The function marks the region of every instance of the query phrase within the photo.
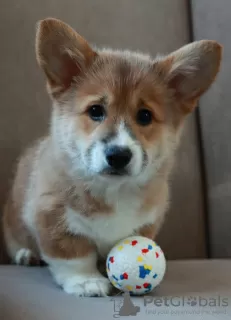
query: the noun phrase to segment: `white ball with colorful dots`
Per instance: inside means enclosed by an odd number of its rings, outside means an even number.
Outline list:
[[[160,284],[164,276],[166,268],[166,260],[162,250],[155,242],[147,238],[139,236],[132,236],[121,241],[113,247],[107,257],[106,266],[108,277],[112,284],[121,291],[128,291],[132,294],[137,295],[142,295],[151,292],[154,288]]]

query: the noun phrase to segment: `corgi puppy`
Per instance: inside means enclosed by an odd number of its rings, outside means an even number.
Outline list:
[[[214,41],[200,41],[192,43],[168,55],[155,58],[135,52],[93,48],[77,33],[69,26],[58,20],[50,18],[39,22],[36,37],[36,52],[38,63],[46,77],[48,91],[53,104],[49,135],[37,142],[24,154],[19,162],[14,184],[4,211],[4,236],[8,253],[14,263],[27,265],[39,264],[41,260],[47,264],[56,282],[68,293],[78,296],[107,296],[110,291],[110,284],[108,279],[102,275],[97,267],[98,260],[106,257],[110,249],[117,241],[135,234],[154,239],[164,219],[168,203],[168,178],[184,121],[187,115],[194,110],[201,95],[210,87],[219,70],[222,50],[220,45]]]

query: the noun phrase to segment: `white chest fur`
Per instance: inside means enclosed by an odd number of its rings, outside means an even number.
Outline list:
[[[71,208],[67,208],[66,213],[66,220],[70,231],[76,234],[81,234],[90,237],[96,244],[101,255],[105,256],[113,245],[118,241],[135,233],[133,232],[145,224],[154,223],[157,217],[157,213],[155,209],[151,212],[147,213],[141,213],[139,209],[140,207],[140,202],[136,197],[129,198],[123,197],[114,203],[115,210],[111,213],[101,215],[100,213],[91,217],[86,217],[77,212],[73,211]]]

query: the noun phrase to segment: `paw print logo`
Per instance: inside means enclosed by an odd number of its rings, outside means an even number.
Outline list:
[[[197,298],[196,297],[192,297],[192,296],[188,298],[187,304],[192,307],[196,306],[197,304]]]

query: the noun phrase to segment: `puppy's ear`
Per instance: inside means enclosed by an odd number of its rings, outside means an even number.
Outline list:
[[[39,64],[44,71],[47,77],[49,87],[51,94],[56,95],[68,89],[76,77],[81,75],[91,64],[96,56],[96,53],[91,48],[85,39],[84,39],[69,26],[61,21],[50,18],[39,22],[38,24],[36,38],[36,55]]]
[[[210,41],[204,40],[202,41],[198,41],[185,46],[169,55],[156,61],[154,65],[157,69],[159,73],[163,74],[165,80],[167,84],[173,91],[174,96],[178,99],[185,112],[191,112],[196,105],[199,98],[210,86],[213,82],[219,70],[222,54],[222,48],[216,41]]]

